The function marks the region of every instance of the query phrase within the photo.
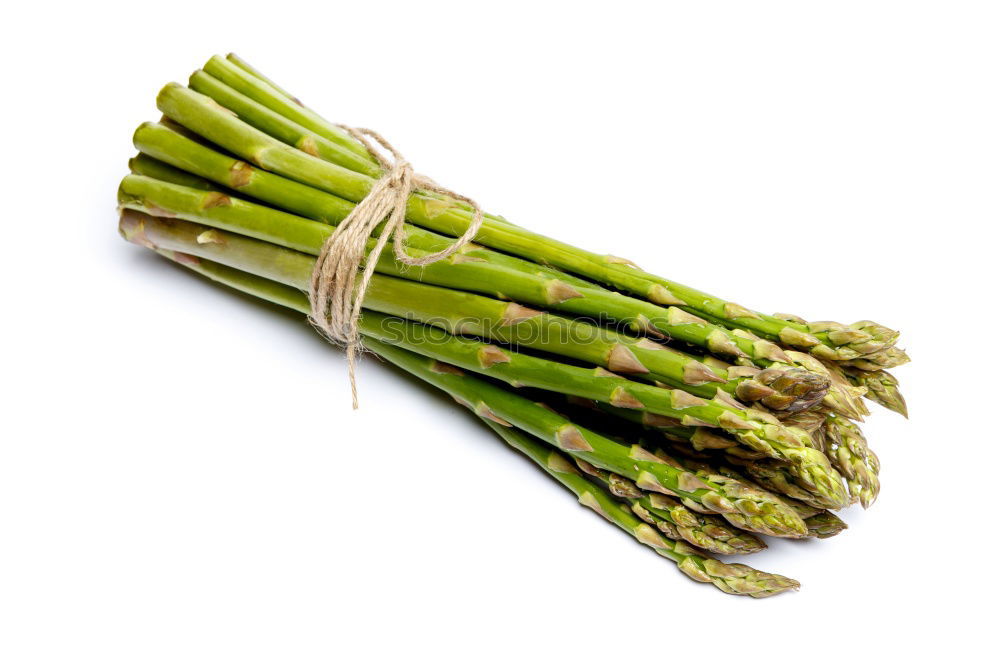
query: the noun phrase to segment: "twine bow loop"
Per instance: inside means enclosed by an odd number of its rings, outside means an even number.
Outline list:
[[[423,266],[449,257],[475,238],[483,222],[483,212],[475,201],[441,186],[429,178],[416,174],[411,165],[385,138],[371,129],[342,126],[352,137],[361,142],[382,167],[383,175],[328,238],[321,249],[312,273],[310,289],[311,321],[331,341],[346,348],[353,407],[357,410],[358,402],[355,372],[356,356],[362,349],[358,326],[363,300],[379,257],[391,238],[395,259],[404,265]],[[406,251],[405,217],[407,202],[416,188],[466,203],[472,208],[472,219],[466,231],[447,248],[421,256],[413,256]],[[365,255],[366,247],[372,235],[384,220],[384,226],[375,239],[372,249]],[[391,160],[373,146],[373,141],[391,156]]]

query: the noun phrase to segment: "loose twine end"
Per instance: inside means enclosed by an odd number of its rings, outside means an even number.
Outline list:
[[[359,408],[355,371],[357,355],[363,351],[358,326],[363,300],[380,255],[391,238],[396,260],[408,266],[423,266],[451,256],[475,238],[483,222],[483,212],[475,201],[441,186],[430,179],[415,173],[409,162],[385,139],[374,130],[339,125],[363,145],[378,160],[384,174],[373,186],[368,194],[337,227],[321,248],[311,278],[310,293],[311,321],[330,341],[346,348],[353,409]],[[409,197],[416,188],[468,203],[473,212],[472,220],[464,234],[446,249],[415,258],[406,251],[405,213]],[[365,255],[366,245],[373,232],[384,219],[386,223],[378,235],[372,250]],[[392,156],[390,160],[374,147],[372,140]]]

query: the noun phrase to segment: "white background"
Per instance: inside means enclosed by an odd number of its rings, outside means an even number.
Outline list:
[[[0,465],[0,662],[7,664],[131,664],[630,663],[688,660],[787,663],[969,657],[987,645],[996,585],[996,418],[997,242],[1000,123],[998,16],[987,2],[439,3],[84,3],[6,10],[3,41],[3,366]],[[832,541],[775,544],[751,564],[801,579],[802,591],[763,601],[732,598],[696,583],[589,512],[449,402],[369,359],[360,370],[361,411],[350,411],[344,360],[300,320],[202,282],[117,238],[114,196],[139,122],[158,118],[153,99],[163,83],[184,78],[214,53],[234,50],[335,121],[379,128],[424,172],[523,225],[595,250],[627,256],[641,265],[765,311],[791,311],[812,319],[877,319],[900,329],[915,363],[900,370],[913,418],[876,410],[865,430],[883,462],[883,495],[870,511],[845,511],[850,530]]]

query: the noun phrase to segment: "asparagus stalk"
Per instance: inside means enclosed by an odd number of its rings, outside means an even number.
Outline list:
[[[584,478],[568,460],[539,440],[513,428],[506,427],[488,419],[482,420],[509,445],[524,454],[555,479],[576,495],[581,504],[591,509],[661,555],[677,563],[680,570],[698,582],[712,583],[723,592],[761,598],[799,587],[797,582],[783,576],[761,572],[739,564],[724,564],[692,548],[679,539],[666,537],[658,533],[640,520],[613,496],[598,485]]]
[[[219,189],[215,184],[205,179],[161,161],[140,152],[139,154],[129,160],[128,165],[131,173],[190,188],[209,191]]]
[[[904,350],[894,347],[887,348],[855,359],[845,364],[849,368],[853,367],[863,371],[876,372],[893,368],[907,363],[911,360]]]
[[[374,275],[364,300],[366,308],[435,325],[455,333],[477,335],[561,355],[684,389],[709,400],[721,392],[773,406],[787,406],[804,401],[801,397],[781,395],[773,386],[794,388],[796,381],[783,382],[780,370],[754,370],[732,378],[720,377],[696,359],[643,338],[635,338],[587,323],[525,308],[517,304],[385,276],[391,273],[405,278],[411,271],[395,262],[391,252],[385,252],[378,261],[383,274]],[[209,228],[194,224],[148,217],[128,220],[129,227],[142,227],[143,242],[219,260],[240,262],[238,266],[270,271],[267,276],[307,290],[313,266],[313,257],[217,230],[209,234]],[[421,277],[458,285],[469,282],[465,263],[453,264],[442,262],[430,265]],[[171,214],[190,216],[206,195],[196,191],[188,208],[160,198],[144,205],[146,210],[167,208]],[[815,403],[815,395],[804,404]]]
[[[805,522],[811,537],[822,539],[830,538],[840,533],[848,527],[846,523],[834,514],[828,511],[824,510],[816,513],[810,516],[803,516]]]
[[[285,98],[288,102],[301,107],[305,107],[300,100],[282,89],[274,82],[268,78],[234,53],[229,53],[226,57],[227,61],[240,68],[270,88],[279,96]],[[219,57],[215,56],[212,61]]]
[[[337,143],[345,140],[347,146],[368,161],[358,171],[377,177],[381,176],[381,167],[362,144],[346,133],[343,128],[328,122],[310,110],[302,106],[300,102],[231,54],[226,60],[216,55],[207,62],[203,70],[196,71],[189,81],[190,87],[214,99],[223,106],[238,113],[249,125],[278,137],[267,129],[271,127],[293,140],[285,142],[335,163],[348,166],[346,162],[337,162],[338,153],[319,149],[318,140],[324,139]],[[422,196],[437,199],[467,211],[472,210],[469,205],[441,194],[421,191]],[[506,223],[501,217],[484,213],[485,217]]]
[[[755,553],[766,548],[766,544],[758,537],[748,532],[733,527],[714,515],[695,512],[672,498],[658,493],[646,493],[629,480],[580,460],[576,460],[577,465],[585,474],[599,479],[612,495],[629,500],[634,513],[645,522],[653,525],[669,538],[683,540],[707,552],[730,555]]]
[[[510,426],[502,426],[492,417],[482,417],[503,439],[537,463],[547,472],[576,494],[582,504],[595,511],[665,557],[677,563],[680,570],[696,581],[711,583],[724,592],[761,598],[799,587],[798,582],[779,575],[764,573],[741,564],[724,564],[680,541],[666,538],[635,517],[627,508],[598,486],[584,479],[567,459],[541,442]],[[300,292],[284,285],[178,252],[159,250],[160,254],[209,278],[260,298],[308,314],[308,303]]]
[[[336,142],[293,123],[283,116],[239,93],[204,71],[198,70],[189,79],[190,88],[213,99],[224,107],[235,113],[248,124],[302,151],[363,174],[377,178],[381,173],[381,167],[366,154],[362,155],[354,151],[349,145]]]
[[[816,511],[824,510],[823,504],[819,502],[797,481],[793,472],[779,461],[769,460],[753,460],[733,455],[728,451],[711,451],[692,447],[681,438],[668,435],[669,447],[675,455],[673,459],[661,449],[657,451],[657,455],[670,459],[675,463],[680,460],[679,466],[691,470],[707,464],[709,472],[734,479],[740,482],[781,495],[804,519],[816,515]],[[716,453],[722,453],[723,461],[709,459]],[[824,518],[822,522],[828,527],[833,522]],[[809,507],[810,513],[804,513],[800,507]],[[856,482],[855,491],[860,487]]]
[[[369,164],[377,164],[361,144],[342,128],[326,121],[286,93],[277,88],[275,84],[254,71],[246,63],[235,58],[228,61],[216,55],[204,67],[205,71],[220,78],[243,94],[303,126],[310,128],[320,136],[352,153]]]
[[[631,509],[643,521],[656,526],[662,533],[671,538],[683,540],[707,552],[726,555],[749,554],[762,550],[767,547],[759,537],[727,524],[713,515],[694,512],[679,502],[665,495],[650,492],[632,500]]]
[[[814,490],[829,506],[840,506],[847,502],[842,480],[823,455],[807,445],[808,435],[784,428],[774,417],[758,410],[741,409],[730,400],[703,399],[681,390],[661,388],[628,380],[600,368],[591,370],[501,349],[491,344],[444,335],[430,334],[424,326],[405,326],[405,330],[384,332],[377,328],[366,330],[364,321],[383,321],[376,317],[365,317],[361,327],[363,334],[391,336],[392,341],[416,352],[518,385],[529,386],[567,393],[633,409],[640,409],[680,420],[684,424],[721,428],[753,450],[786,460],[793,465],[801,483]],[[306,287],[312,263],[305,255],[215,231],[208,241],[177,223],[171,224],[125,216],[122,223],[123,236],[136,243],[176,250],[225,262],[232,266],[300,288]],[[384,282],[373,280],[368,295],[384,309],[395,287],[382,288]],[[522,312],[516,318],[529,318],[539,315],[534,311]],[[226,210],[227,206],[214,206],[209,211]]]
[[[610,356],[610,361],[618,361],[612,370],[643,369],[647,360],[650,378],[678,386],[700,386],[697,395],[710,398],[722,389],[747,402],[757,401],[772,409],[796,411],[808,408],[824,397],[829,382],[819,375],[787,365],[775,363],[761,373],[749,368],[733,368],[732,379],[717,376],[695,360],[651,342],[622,337],[618,342],[610,341],[605,345],[621,351],[626,343],[632,345],[629,351]],[[162,212],[236,229],[260,238],[262,227],[266,227],[270,241],[290,227],[285,244],[300,250],[330,233],[327,228],[306,220],[296,227],[297,220],[291,215],[249,202],[147,178],[127,177],[122,184],[122,205],[146,211]],[[455,261],[439,262],[418,273],[397,264],[387,251],[380,260],[379,269],[384,273],[457,288],[479,287],[481,291],[492,290],[501,279],[508,293],[527,297],[525,302],[561,302],[583,296],[564,281],[507,271],[472,251],[460,256],[461,265],[456,266]],[[562,320],[564,327],[586,328],[591,334],[575,339],[594,339],[597,328]],[[440,249],[436,240],[426,235],[419,236],[421,246],[432,251]],[[615,354],[611,349],[591,349],[592,355]],[[609,299],[598,298],[593,305]]]
[[[365,345],[384,358],[442,389],[488,418],[515,426],[542,439],[579,459],[630,479],[644,490],[675,495],[689,507],[702,512],[722,514],[727,520],[732,516],[742,523],[746,521],[751,530],[775,536],[802,536],[806,529],[796,513],[786,509],[777,497],[764,493],[745,493],[742,486],[702,482],[692,485],[693,477],[689,474],[677,474],[677,469],[663,463],[638,446],[624,446],[584,428],[538,404],[500,387],[464,373],[457,368],[386,344],[369,336]]]
[[[493,384],[466,374],[454,366],[387,344],[383,339],[418,349],[423,349],[418,335],[407,335],[426,327],[368,311],[360,322],[365,344],[410,372],[474,405],[480,415],[514,425],[587,462],[630,479],[644,489],[677,496],[690,508],[710,513],[719,513],[740,522],[739,527],[775,536],[803,536],[806,531],[804,522],[774,495],[757,491],[747,492],[738,484],[716,486],[698,481],[691,475],[664,464],[639,447],[627,447],[582,428],[544,407]],[[160,249],[160,253],[216,281],[305,313],[309,312],[308,300],[301,291],[278,282],[188,254]]]
[[[843,367],[844,373],[852,383],[867,390],[865,397],[908,418],[906,402],[899,388],[898,380],[892,375],[886,371],[882,370],[872,372],[849,367]]]
[[[486,219],[478,240],[489,246],[582,275],[660,304],[681,305],[690,312],[724,321],[728,327],[746,329],[766,338],[809,351],[822,358],[839,361],[852,359],[892,346],[898,333],[868,321],[846,326],[833,322],[800,323],[762,314],[640,270],[629,262],[584,251],[494,219]],[[209,139],[267,168],[317,186],[357,202],[364,196],[365,183],[339,170],[318,168],[319,157],[313,163],[291,156],[290,145],[272,137],[270,142],[264,141],[264,133],[237,120]],[[172,84],[162,91],[158,102],[163,113],[202,134],[219,129],[221,112],[212,113],[205,101],[186,94],[180,86]],[[440,199],[414,197],[408,209],[408,219],[423,226],[454,235],[460,235],[470,220],[469,210],[450,205],[442,212]],[[301,108],[291,103],[272,107],[279,113],[301,113]],[[227,62],[216,57],[205,67],[210,73],[222,76],[224,67],[213,69],[211,65]],[[242,124],[248,145],[233,140],[238,132],[237,124]],[[234,65],[233,70],[251,80],[254,76]],[[269,93],[257,86],[262,102]],[[427,201],[432,201],[433,214],[428,216]],[[328,166],[339,167],[341,163],[330,161]],[[217,122],[205,120],[214,114]]]
[[[851,383],[843,372],[841,364],[824,363],[807,354],[789,349],[788,355],[798,366],[816,374],[824,375],[829,379],[830,383],[828,391],[822,401],[823,406],[832,411],[853,420],[861,420],[869,414],[861,398],[866,389],[856,387]]]
[[[726,454],[733,463],[742,466],[748,474],[772,490],[819,508],[842,508],[842,504],[831,502],[826,493],[815,486],[794,463],[778,460],[759,460],[765,457],[761,452],[750,449],[715,429],[684,425],[676,420],[654,414],[618,408],[601,402],[569,398],[571,403],[612,416],[638,426],[659,432],[669,440],[690,446],[693,451]],[[815,433],[801,432],[803,437],[813,440]],[[587,421],[586,417],[575,413],[576,418]],[[821,447],[815,447],[818,453],[822,452]],[[825,420],[825,413],[820,418]]]
[[[864,508],[868,508],[877,498],[880,488],[878,476],[880,469],[879,459],[869,447],[864,436],[855,424],[837,414],[828,414],[824,428],[826,436],[828,455],[834,465],[846,480],[852,499],[860,501]]]
[[[398,320],[391,322],[382,317],[373,317],[366,313],[360,327],[365,335],[388,341],[404,348],[465,369],[497,378],[516,386],[528,386],[567,393],[613,403],[626,404],[634,397],[637,401],[634,405],[656,413],[666,413],[685,422],[721,427],[740,440],[764,447],[789,461],[797,474],[796,481],[811,483],[823,506],[838,508],[845,505],[848,500],[842,481],[821,452],[798,444],[790,431],[773,430],[773,424],[760,421],[745,421],[736,413],[715,401],[703,401],[678,390],[658,389],[604,374],[508,351],[504,351],[480,342],[429,334],[426,327]],[[738,418],[743,427],[733,427]],[[632,477],[618,470],[610,470],[626,476]]]
[[[699,454],[678,446],[675,442],[669,452],[659,447],[654,454],[674,465],[692,472],[706,479],[728,478],[748,486],[767,492],[767,490],[748,478],[740,469],[706,456],[698,458]],[[804,520],[810,537],[824,539],[837,535],[848,527],[844,521],[828,510],[815,507],[785,495],[782,500]]]
[[[644,492],[630,480],[617,474],[608,471],[594,466],[581,460],[575,460],[576,464],[582,472],[601,481],[603,485],[613,496],[624,499],[635,499],[643,496]]]
[[[730,358],[749,360],[759,367],[788,368],[795,365],[786,353],[774,343],[717,326],[675,307],[664,307],[602,288],[559,271],[554,271],[508,255],[475,247],[462,252],[468,259],[486,265],[471,267],[483,276],[466,284],[464,289],[494,294],[497,284],[504,284],[505,296],[531,304],[551,307],[573,314],[622,322],[637,331],[682,341]],[[146,123],[136,130],[133,143],[143,153],[221,185],[241,192],[314,221],[335,224],[342,220],[354,206],[352,202],[247,164],[182,136],[158,123]],[[408,242],[413,247],[436,252],[452,243],[447,238],[408,224]],[[315,254],[319,249],[303,248],[293,220],[286,217],[276,233],[286,235],[285,242],[269,237],[272,242]],[[803,387],[790,387],[788,392],[805,396],[823,385],[813,375],[802,377]],[[497,265],[522,273],[516,281],[507,276],[502,283],[491,270]],[[230,230],[256,237],[256,227],[229,226]],[[544,298],[538,299],[539,282],[544,283]],[[523,290],[518,288],[529,278],[533,285]],[[173,183],[170,177],[155,176]]]

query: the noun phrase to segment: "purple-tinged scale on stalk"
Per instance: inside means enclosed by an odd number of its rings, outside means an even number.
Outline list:
[[[709,491],[699,497],[699,504],[707,509],[711,512],[718,513],[733,513],[737,512],[737,507],[732,501],[715,491]],[[694,507],[697,509],[697,505]]]
[[[635,480],[635,485],[644,490],[675,496],[678,496],[675,491],[663,485],[655,475],[647,471],[643,470],[638,473]]]
[[[760,314],[736,303],[729,302],[724,304],[723,309],[725,317],[729,319],[743,318],[758,319],[762,319]]]
[[[679,474],[677,482],[678,487],[681,491],[690,492],[692,493],[698,490],[708,490],[710,487],[693,474],[685,471]]]
[[[713,399],[717,402],[732,408],[742,410],[746,410],[747,406],[740,402],[731,394],[719,388],[717,390]]]
[[[630,448],[629,457],[632,459],[637,461],[650,462],[661,464],[663,461],[651,452],[638,445],[632,445]]]
[[[600,470],[596,467],[587,461],[582,459],[575,459],[576,466],[586,474],[590,476],[599,477],[600,475]]]
[[[785,327],[780,330],[778,336],[782,343],[794,347],[801,347],[812,348],[821,344],[821,341],[815,336],[792,327]]]
[[[512,424],[496,415],[485,403],[479,401],[474,410],[475,413],[482,418],[496,423],[505,427],[513,427]]]
[[[644,404],[623,387],[615,387],[612,391],[610,397],[610,404],[617,407],[640,410],[645,408]]]
[[[619,372],[631,374],[645,374],[649,373],[649,369],[644,366],[630,349],[625,344],[617,343],[612,348],[606,362],[609,369],[615,372]]]
[[[509,363],[511,359],[509,355],[503,350],[495,345],[488,344],[481,346],[477,352],[478,362],[483,369],[489,368],[499,363]]]
[[[737,385],[736,392],[736,396],[741,400],[750,403],[752,403],[776,396],[777,391],[753,379],[747,379]],[[786,401],[790,404],[794,400],[794,397],[789,396]]]
[[[669,339],[669,336],[657,328],[648,317],[642,314],[638,314],[631,323],[631,328],[638,333],[642,333],[661,339]]]
[[[309,134],[301,138],[295,143],[295,147],[304,152],[314,157],[318,157],[320,156],[318,147],[315,138]]]
[[[439,374],[450,374],[458,376],[465,376],[465,372],[459,368],[450,364],[435,360],[434,359],[429,367],[432,372]]]
[[[570,424],[564,424],[557,429],[555,437],[557,446],[562,450],[571,451],[580,451],[584,452],[593,451],[593,448],[583,435],[578,428]]]
[[[770,341],[762,339],[758,339],[753,342],[753,348],[755,357],[774,361],[778,362],[789,363],[791,358],[776,344]]]
[[[668,325],[675,326],[687,324],[699,324],[708,325],[708,321],[679,308],[680,307],[668,307],[666,320]]]
[[[667,427],[678,427],[682,425],[681,421],[673,418],[662,415],[649,412],[644,412],[642,415],[642,423],[647,426],[660,428]]]
[[[553,451],[549,455],[546,460],[546,467],[556,473],[565,474],[574,474],[578,475],[578,471],[574,467],[572,463],[564,457]]]
[[[173,251],[172,256],[173,260],[180,264],[190,266],[197,266],[201,264],[202,260],[198,257],[183,252]]]
[[[678,410],[682,410],[694,407],[702,407],[708,405],[708,401],[681,390],[675,389],[671,391],[671,407]]]
[[[636,528],[634,533],[637,540],[646,545],[658,549],[669,549],[670,544],[665,541],[658,532],[647,524],[644,523]]]
[[[721,330],[715,329],[710,332],[706,339],[707,349],[713,353],[742,358],[749,357],[746,353]]]
[[[158,249],[156,245],[151,241],[146,233],[146,227],[144,214],[140,212],[127,209],[122,209],[119,224],[119,232],[126,241],[154,250]]]
[[[867,342],[873,339],[871,335],[863,331],[845,327],[845,328],[829,331],[826,336],[836,345],[853,345],[859,343]]]
[[[232,205],[232,199],[228,196],[220,192],[207,192],[202,198],[200,205],[201,209],[206,210],[218,207],[228,207]]]
[[[505,307],[502,319],[504,325],[511,326],[541,315],[541,311],[531,309],[516,303],[510,303]]]
[[[752,332],[748,330],[740,328],[737,328],[730,331],[734,336],[753,341],[760,340],[761,338]]]
[[[848,358],[855,358],[859,353],[846,347],[835,349],[825,344],[818,344],[809,348],[809,353],[818,358],[831,361],[842,360]]]
[[[685,384],[695,386],[711,382],[723,382],[726,380],[717,374],[708,366],[698,361],[693,360],[686,363],[683,368],[682,380]]]
[[[591,492],[585,491],[578,498],[579,503],[594,511],[604,518],[609,521],[614,522],[612,518],[607,513],[601,504]]]
[[[238,189],[246,186],[250,184],[253,178],[254,168],[250,165],[243,161],[237,160],[232,165],[229,170],[229,174],[228,182],[231,187]]]
[[[720,435],[714,433],[712,428],[696,428],[694,435],[689,440],[691,444],[696,450],[712,449],[723,450],[737,446],[737,442]]]
[[[625,499],[635,499],[643,495],[642,491],[630,480],[617,474],[608,473],[606,482],[609,490],[614,496]]]
[[[632,268],[639,269],[639,267],[632,261],[628,259],[621,257],[613,255],[605,255],[604,259],[607,263],[611,264],[622,265],[628,266]]]
[[[674,295],[669,289],[658,284],[651,285],[647,293],[647,298],[655,304],[671,306],[688,305],[685,301]]]
[[[803,325],[807,325],[809,323],[805,319],[796,315],[785,313],[781,313],[779,312],[772,315],[775,318]]]
[[[551,413],[560,416],[564,416],[558,412],[558,411],[548,404],[544,402],[534,402],[535,405],[542,408]]]
[[[555,278],[545,283],[545,299],[548,304],[555,305],[574,298],[578,298],[583,297],[581,293],[567,283]]]

